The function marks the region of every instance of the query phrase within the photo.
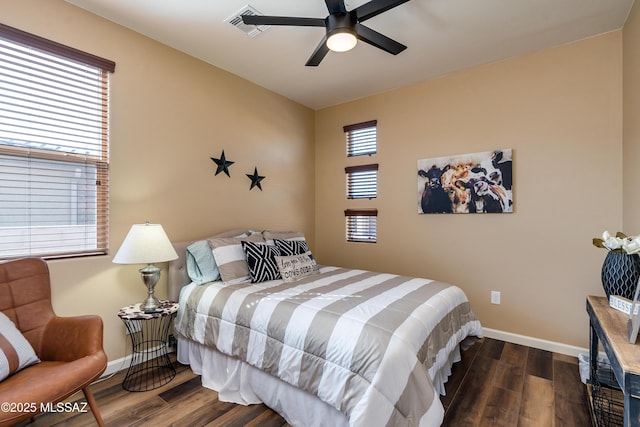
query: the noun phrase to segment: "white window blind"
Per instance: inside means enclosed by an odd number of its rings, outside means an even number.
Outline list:
[[[371,155],[377,153],[377,123],[376,119],[371,121],[344,126],[343,129],[346,135],[347,155],[348,157],[364,155]]]
[[[109,181],[108,142],[108,75],[115,70],[115,63],[4,25],[0,24],[0,258],[32,255],[46,258],[108,253],[108,185]]]
[[[345,210],[346,226],[346,240],[350,242],[356,242],[377,243],[377,209],[364,209],[360,210],[352,209]]]
[[[370,164],[368,165],[351,166],[345,168],[346,178],[346,190],[348,199],[372,199],[377,197],[378,164]]]

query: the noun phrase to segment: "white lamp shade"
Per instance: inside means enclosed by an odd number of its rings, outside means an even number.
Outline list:
[[[357,43],[357,39],[355,35],[350,32],[343,31],[339,32],[336,32],[330,35],[326,42],[327,47],[332,51],[337,52],[345,52],[350,50],[354,48]]]
[[[173,260],[178,258],[178,256],[165,232],[160,224],[134,224],[129,231],[117,253],[113,259],[113,263],[124,264],[148,264]]]

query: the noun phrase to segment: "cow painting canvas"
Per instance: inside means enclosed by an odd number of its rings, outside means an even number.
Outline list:
[[[418,186],[417,196],[418,202],[418,213],[504,213],[513,212],[512,163],[512,149],[501,149],[492,151],[418,160],[417,164]]]

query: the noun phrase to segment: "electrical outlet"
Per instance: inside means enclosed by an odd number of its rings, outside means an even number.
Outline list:
[[[501,302],[501,293],[498,291],[491,291],[491,303],[494,304],[499,305]]]

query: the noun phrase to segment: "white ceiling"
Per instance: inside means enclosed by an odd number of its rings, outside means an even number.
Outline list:
[[[367,26],[408,46],[404,52],[394,56],[361,42],[352,51],[345,53],[329,53],[318,67],[305,67],[305,63],[324,34],[324,28],[273,26],[253,39],[225,20],[248,4],[265,15],[323,18],[328,14],[324,0],[66,0],[71,3],[244,78],[309,107],[317,109],[368,96],[461,70],[622,28],[634,0],[412,0],[367,21]],[[363,4],[368,0],[346,0],[348,11]]]

